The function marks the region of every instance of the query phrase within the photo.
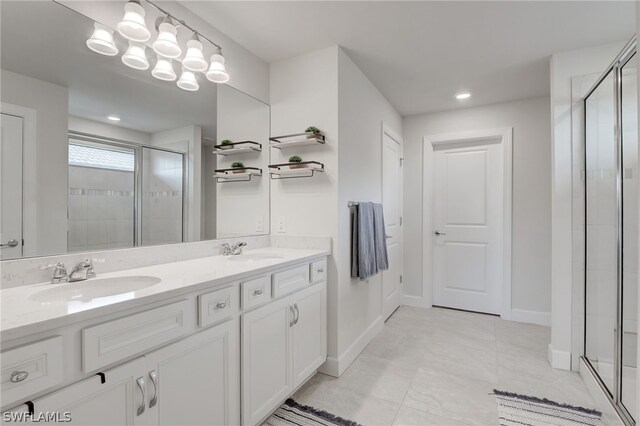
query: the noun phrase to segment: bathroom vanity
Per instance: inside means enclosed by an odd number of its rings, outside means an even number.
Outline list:
[[[88,280],[71,283],[27,285],[1,290],[2,396],[3,421],[15,420],[26,413],[62,420],[68,415],[74,424],[145,425],[217,425],[258,424],[312,375],[326,359],[326,297],[327,252],[322,250],[269,248],[250,251],[238,256],[214,256],[104,274]]]

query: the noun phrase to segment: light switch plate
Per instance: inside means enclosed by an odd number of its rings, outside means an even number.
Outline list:
[[[277,230],[280,233],[285,233],[286,231],[286,217],[282,216],[280,218],[279,216]]]
[[[256,222],[256,232],[263,232],[264,228],[263,219],[261,216],[258,216]]]

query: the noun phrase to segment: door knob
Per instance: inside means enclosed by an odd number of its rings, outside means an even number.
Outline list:
[[[437,236],[444,236],[447,234],[442,232],[441,232],[437,230],[433,233]]]
[[[17,247],[19,244],[18,240],[14,239],[10,239],[7,243],[1,244],[0,243],[0,247]]]

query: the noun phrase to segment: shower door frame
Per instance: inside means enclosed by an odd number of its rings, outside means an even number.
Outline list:
[[[181,243],[185,242],[185,237],[188,224],[188,218],[186,208],[187,184],[188,170],[187,153],[149,145],[133,143],[128,141],[81,132],[73,131],[68,131],[68,139],[75,139],[81,141],[100,144],[122,148],[130,149],[134,151],[135,164],[134,171],[134,212],[133,247],[142,247],[142,218],[141,214],[142,208],[142,153],[144,148],[167,152],[181,156],[182,160],[182,195],[181,199],[182,209],[182,230],[181,241],[176,243]]]
[[[583,138],[584,156],[583,160],[584,174],[584,277],[584,320],[583,353],[581,357],[605,395],[625,423],[629,425],[635,425],[635,421],[621,400],[622,392],[622,359],[623,293],[623,245],[623,191],[622,112],[622,69],[637,53],[636,35],[634,36],[605,70],[582,99],[583,121]],[[614,345],[614,385],[612,390],[608,388],[587,356],[587,250],[588,246],[587,233],[587,148],[586,144],[587,132],[587,100],[598,88],[603,81],[610,76],[611,72],[614,79],[614,134],[616,169],[616,315],[616,327]]]

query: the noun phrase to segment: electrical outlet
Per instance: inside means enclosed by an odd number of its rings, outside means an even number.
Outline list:
[[[264,228],[263,221],[263,217],[259,216],[256,221],[256,232],[263,232]]]
[[[280,233],[285,233],[286,231],[286,217],[282,216],[278,218],[278,224],[277,231]]]

